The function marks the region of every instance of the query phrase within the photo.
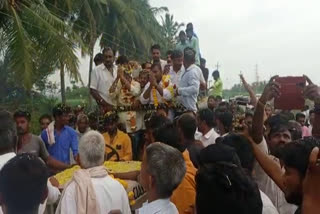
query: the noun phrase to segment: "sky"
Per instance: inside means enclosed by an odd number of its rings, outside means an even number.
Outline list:
[[[207,66],[211,72],[215,69],[218,62],[220,66],[219,69],[221,77],[224,83],[224,88],[230,88],[236,83],[240,82],[239,76],[240,70],[249,82],[253,82],[257,79],[255,70],[257,64],[259,80],[268,80],[272,75],[289,76],[296,76],[306,74],[316,83],[320,83],[320,29],[319,25],[320,21],[320,14],[317,9],[320,8],[320,1],[316,0],[240,0],[196,0],[150,0],[150,4],[155,7],[165,6],[169,8],[169,13],[174,15],[175,21],[184,23],[193,22],[194,29],[199,38],[201,54],[207,61]],[[80,71],[83,81],[87,84],[88,78],[88,58],[81,58]],[[58,80],[58,75],[54,75],[51,80]],[[95,51],[99,51],[98,46]]]

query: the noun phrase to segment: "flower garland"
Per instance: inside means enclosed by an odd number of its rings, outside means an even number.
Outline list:
[[[163,89],[167,89],[166,88],[170,91],[171,94],[173,98],[174,96],[174,90],[172,86],[170,86],[170,75],[163,75],[162,78],[162,83]],[[154,102],[154,106],[157,107],[158,107],[159,103],[157,95],[157,91],[156,87],[153,87],[152,90],[152,95]],[[162,99],[164,103],[168,104],[167,103],[164,99]]]
[[[152,90],[152,94],[154,102],[154,106],[157,107],[158,107],[159,103],[158,102],[157,95],[157,91],[155,87],[153,87]]]

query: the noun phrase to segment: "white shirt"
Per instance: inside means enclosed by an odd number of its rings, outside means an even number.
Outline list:
[[[260,190],[259,189],[260,193],[260,194],[263,206],[262,214],[279,214],[277,210],[267,195]]]
[[[189,110],[196,112],[197,110],[197,100],[199,92],[199,88],[201,79],[200,76],[202,72],[200,68],[194,64],[188,67],[181,75],[179,83],[177,89],[179,95],[177,99],[183,106]]]
[[[156,92],[156,94],[158,103],[164,103],[166,101],[170,101],[172,99],[172,95],[170,91],[166,88],[165,89],[163,85],[161,80],[159,84],[163,89],[163,96],[161,96],[157,89]],[[143,96],[145,92],[149,87],[150,86],[150,82],[148,82],[145,86],[142,93],[141,92],[140,100],[141,104],[154,104],[154,99],[153,94],[151,89],[150,95],[150,98],[146,99]]]
[[[11,153],[5,153],[7,154],[0,155],[0,171],[4,165],[11,159],[15,157],[17,155],[13,152],[9,152]]]
[[[115,99],[111,96],[110,97],[109,90],[110,88],[117,76],[117,66],[113,64],[113,73],[112,73],[106,68],[104,64],[102,64],[94,68],[91,74],[91,79],[90,88],[93,89],[97,90],[99,94],[107,103],[112,105],[116,105],[116,103]]]
[[[215,144],[216,143],[216,139],[219,137],[219,133],[218,135],[213,128],[211,130],[204,135],[202,133],[201,135],[197,134],[196,135],[196,140],[200,140],[203,144],[205,148],[206,147],[211,144]]]
[[[43,214],[45,210],[46,206],[46,204],[54,204],[58,200],[60,196],[60,192],[58,188],[54,187],[48,180],[47,184],[48,188],[48,196],[46,200],[43,204],[40,204],[38,212],[39,214]],[[11,159],[15,157],[16,155],[15,153],[11,152],[12,153],[7,153],[5,154],[0,156],[0,171],[4,165]],[[2,210],[0,207],[0,214],[2,214]]]
[[[92,183],[95,190],[96,195],[97,199],[97,204],[100,208],[101,214],[107,214],[113,210],[120,210],[122,214],[131,214],[127,193],[123,187],[120,183],[109,176],[102,178],[92,178]],[[76,185],[73,181],[67,188],[63,197],[61,200],[61,213],[76,214],[77,212],[77,206],[75,198],[76,198]]]
[[[142,208],[136,211],[136,214],[178,214],[178,211],[175,205],[171,202],[170,201],[169,197],[168,199],[159,199],[150,203],[147,202],[143,204]]]
[[[255,179],[258,185],[259,189],[265,193],[270,199],[277,209],[279,213],[280,214],[291,214],[295,212],[297,208],[297,206],[287,203],[285,197],[284,193],[281,190],[276,184],[264,171],[260,165],[256,161],[254,168],[255,175]],[[267,154],[268,154],[268,148],[265,139],[263,139],[263,141],[259,144],[259,148]],[[275,158],[274,158],[277,162],[279,160]]]
[[[178,72],[177,72],[173,70],[173,66],[170,66],[170,70],[168,74],[170,77],[171,83],[174,85],[178,86],[179,84],[179,82],[181,78],[181,76],[184,71],[185,70],[183,64],[181,68]]]

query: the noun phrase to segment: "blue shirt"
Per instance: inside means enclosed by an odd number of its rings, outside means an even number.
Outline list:
[[[59,135],[55,129],[54,134],[55,138],[55,142],[53,145],[49,145],[48,140],[48,138],[46,130],[42,131],[41,136],[41,137],[45,144],[50,155],[56,159],[67,164],[70,164],[70,148],[72,151],[75,157],[78,153],[78,140],[77,135],[75,130],[68,126],[64,126],[60,132]]]
[[[197,99],[199,92],[200,80],[200,76],[202,72],[200,68],[197,66],[193,64],[186,69],[184,73],[182,73],[180,79],[178,87],[178,92],[179,96],[178,98],[180,102],[183,106],[189,110],[196,112],[197,110]]]

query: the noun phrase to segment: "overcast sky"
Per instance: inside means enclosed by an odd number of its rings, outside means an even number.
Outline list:
[[[320,83],[320,16],[319,11],[320,5],[320,1],[316,0],[240,0],[227,0],[223,1],[219,0],[150,0],[151,6],[167,6],[176,21],[185,23],[192,22],[194,25],[194,29],[199,38],[201,53],[203,57],[207,59],[207,66],[211,73],[214,69],[217,62],[221,65],[220,70],[222,78],[225,88],[229,88],[235,83],[240,81],[238,75],[241,71],[247,78],[249,82],[255,81],[255,65],[258,64],[258,72],[261,81],[268,79],[273,75],[277,74],[281,76],[306,74],[317,83]],[[82,59],[80,68],[83,80],[87,84],[88,59]]]

